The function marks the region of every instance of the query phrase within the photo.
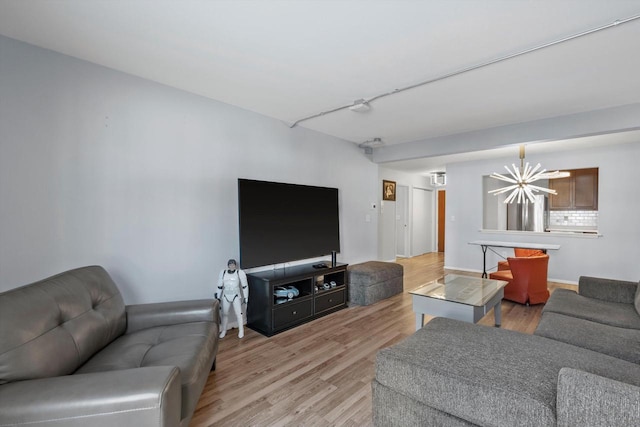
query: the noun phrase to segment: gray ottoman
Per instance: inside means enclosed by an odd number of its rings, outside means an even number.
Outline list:
[[[349,286],[349,302],[360,305],[369,305],[392,296],[403,292],[403,266],[397,263],[373,261],[348,266]]]

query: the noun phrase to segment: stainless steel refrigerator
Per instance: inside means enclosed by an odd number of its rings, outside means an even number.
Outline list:
[[[535,195],[536,202],[532,203],[528,200],[523,203],[513,203],[507,204],[507,230],[533,231],[544,232],[548,227],[548,198],[543,195]]]

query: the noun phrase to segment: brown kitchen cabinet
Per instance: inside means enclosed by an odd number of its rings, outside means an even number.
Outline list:
[[[553,179],[549,180],[549,188],[556,190],[557,195],[549,195],[549,210],[598,210],[598,168],[587,168],[581,169],[568,170],[570,176],[566,178]]]

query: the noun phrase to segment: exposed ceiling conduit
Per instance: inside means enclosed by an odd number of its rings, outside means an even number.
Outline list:
[[[617,20],[612,23],[595,28],[560,39],[511,54],[494,59],[488,61],[424,81],[408,86],[396,89],[392,91],[380,94],[368,99],[360,99],[351,104],[345,105],[302,118],[289,125],[290,129],[302,122],[353,107],[356,103],[364,104],[368,104],[376,100],[392,95],[436,82],[485,67],[549,47],[569,41],[617,26],[639,19],[640,15],[636,15],[623,19]]]

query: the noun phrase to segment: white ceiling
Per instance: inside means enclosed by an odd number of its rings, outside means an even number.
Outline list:
[[[185,90],[281,120],[289,125],[303,118],[401,88],[434,79],[635,16],[640,15],[640,0],[511,0],[460,0],[398,1],[387,0],[299,1],[257,0],[231,1],[161,0],[0,0],[0,34]],[[356,143],[380,137],[387,146],[454,134],[640,102],[640,19],[373,101],[369,112],[357,113],[346,109],[299,123],[303,126]]]

